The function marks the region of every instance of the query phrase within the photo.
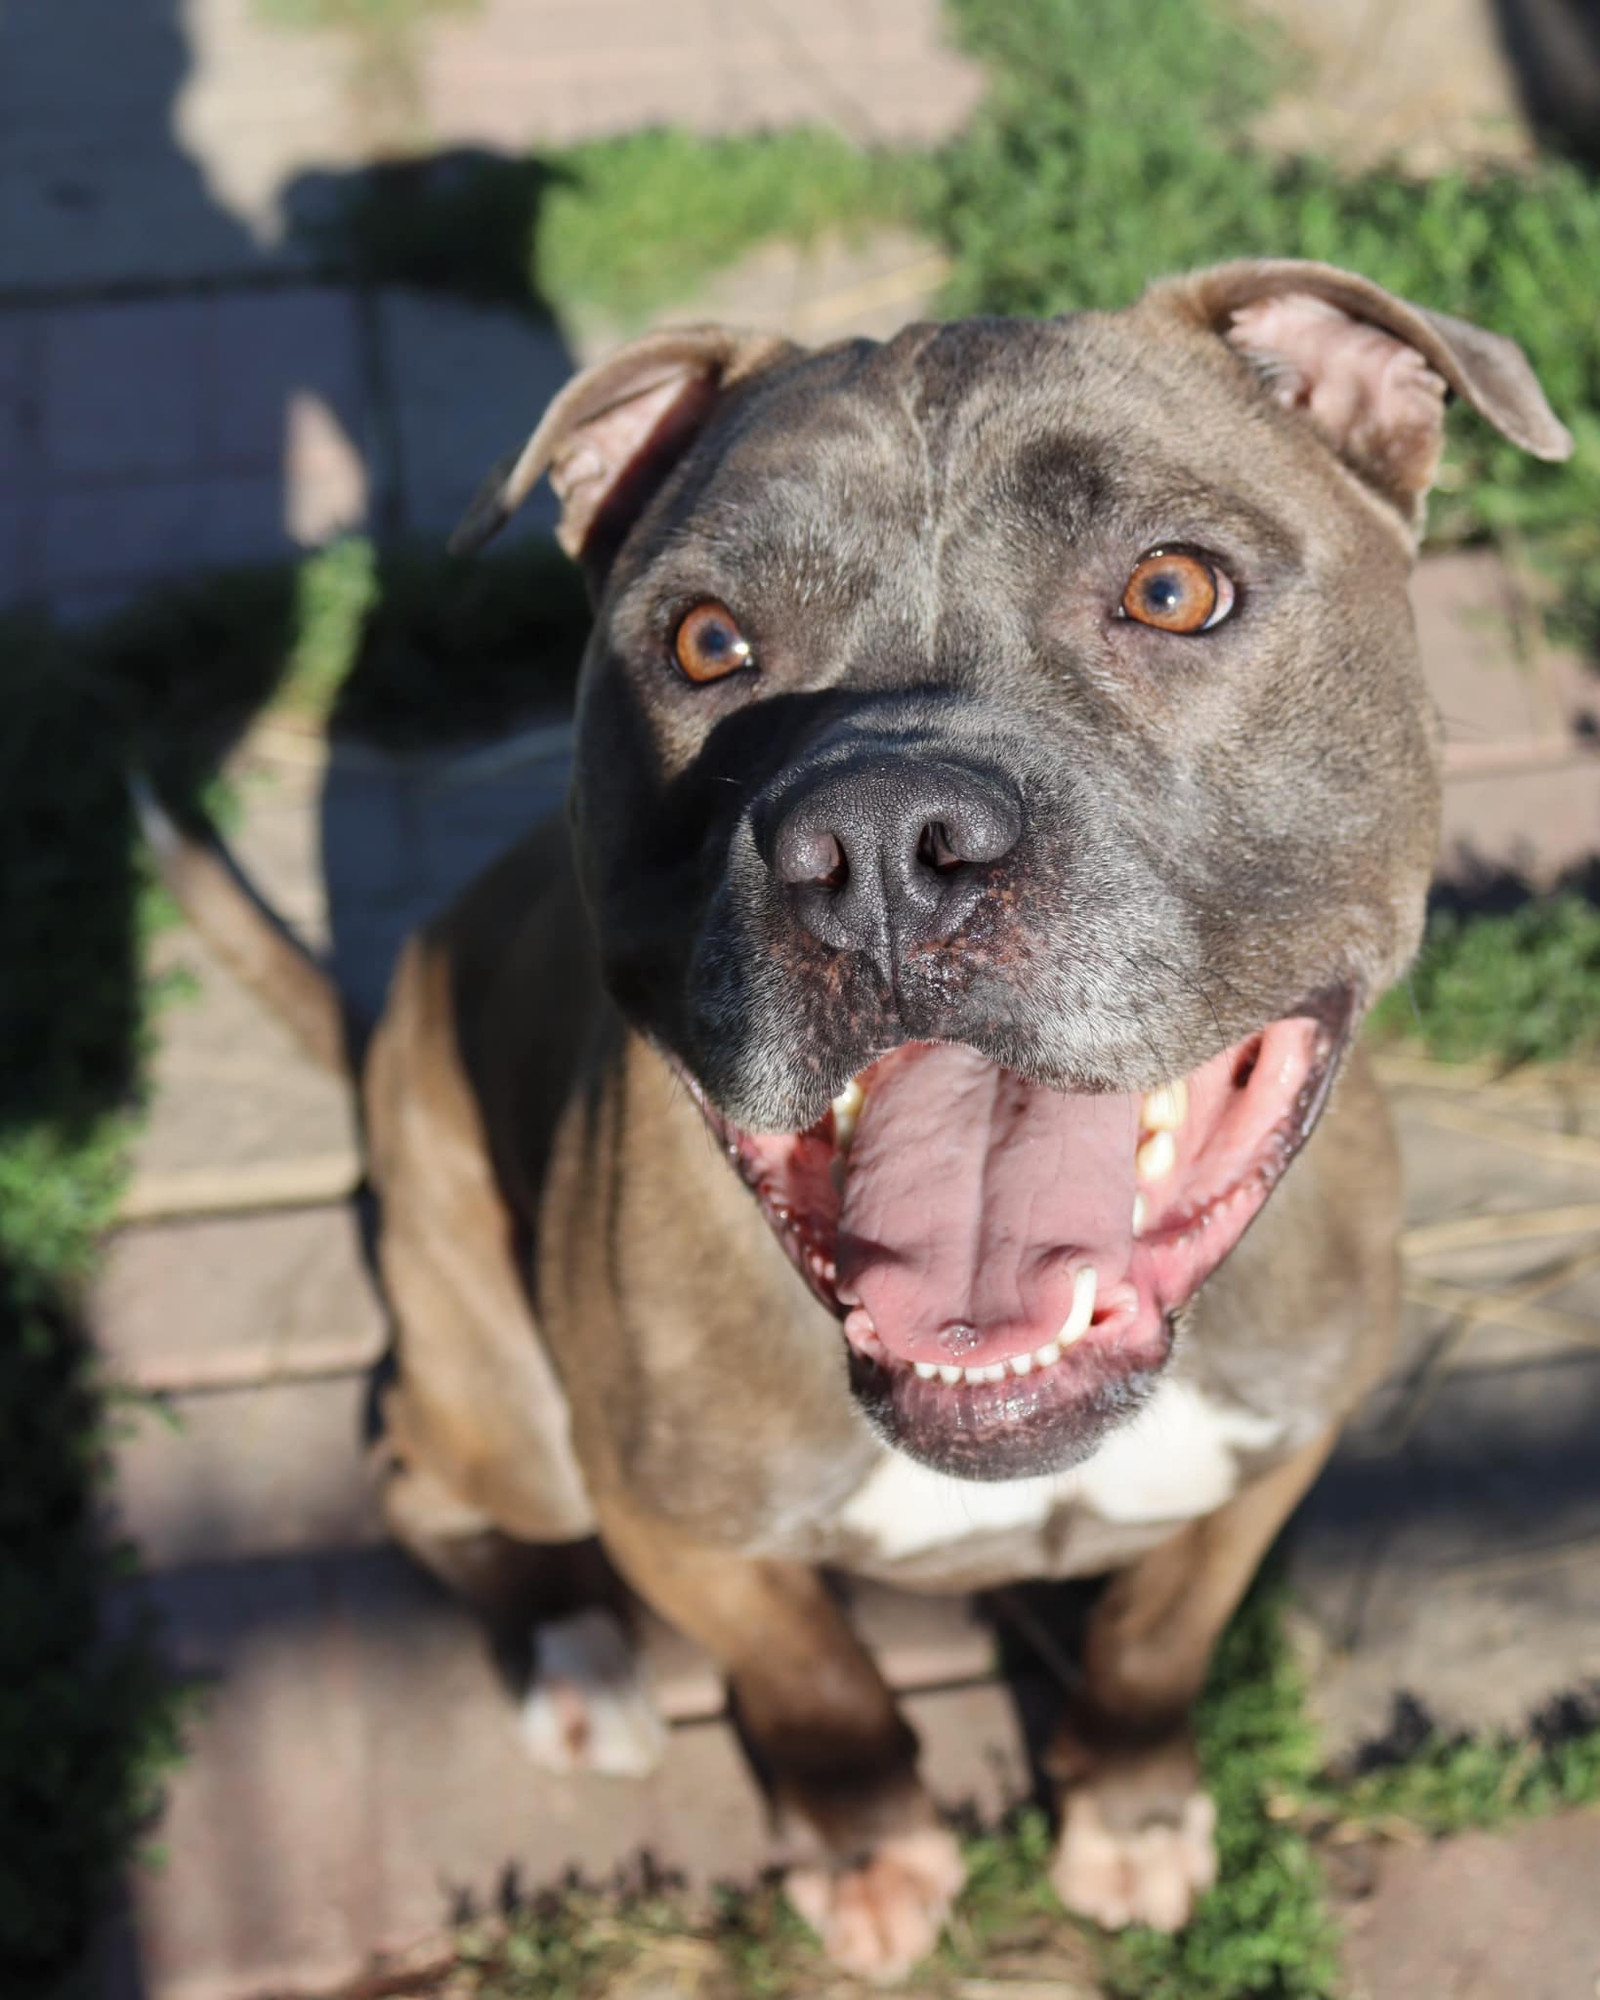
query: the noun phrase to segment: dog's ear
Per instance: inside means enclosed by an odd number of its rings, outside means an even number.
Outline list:
[[[547,471],[562,508],[557,534],[563,548],[574,557],[597,554],[597,545],[615,545],[657,481],[703,427],[723,392],[796,349],[781,338],[708,325],[668,330],[643,337],[574,377],[555,398],[523,449],[494,467],[449,543],[453,553],[467,553],[480,547],[497,532]]]
[[[1445,392],[1454,391],[1514,443],[1541,459],[1564,460],[1574,447],[1571,436],[1554,415],[1521,348],[1503,336],[1403,301],[1365,279],[1326,264],[1297,260],[1240,260],[1159,284],[1149,293],[1150,302],[1176,310],[1229,341],[1258,373],[1267,392],[1283,407],[1302,411],[1328,444],[1415,526],[1440,457]]]

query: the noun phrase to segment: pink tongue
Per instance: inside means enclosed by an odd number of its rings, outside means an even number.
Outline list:
[[[870,1076],[845,1178],[838,1242],[838,1290],[842,1301],[864,1305],[884,1346],[903,1360],[983,1367],[1054,1341],[1070,1311],[1075,1270],[1095,1263],[1103,1291],[1126,1272],[1130,1253],[1138,1101],[1132,1096],[1074,1096],[1037,1087],[960,1047],[916,1044],[881,1060]]]

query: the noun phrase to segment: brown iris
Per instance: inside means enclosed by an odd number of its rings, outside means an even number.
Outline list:
[[[1169,633],[1186,634],[1201,632],[1221,622],[1233,605],[1234,592],[1230,579],[1201,557],[1184,551],[1154,551],[1142,558],[1133,570],[1120,604],[1123,614],[1137,622]]]
[[[674,653],[678,666],[688,679],[698,684],[714,682],[754,663],[752,649],[729,609],[717,600],[706,600],[694,606],[678,624],[674,641]]]

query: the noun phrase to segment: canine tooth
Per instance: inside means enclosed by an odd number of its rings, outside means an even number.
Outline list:
[[[1188,1098],[1186,1081],[1179,1079],[1146,1094],[1143,1098],[1141,1108],[1141,1124],[1147,1132],[1169,1131],[1174,1132],[1181,1128],[1187,1116]]]
[[[1133,1203],[1131,1230],[1135,1237],[1141,1236],[1147,1217],[1147,1206],[1143,1192],[1136,1192]]]
[[[1042,1368],[1047,1368],[1059,1360],[1061,1353],[1061,1344],[1059,1340],[1055,1340],[1034,1351],[1031,1357],[1033,1363]]]
[[[1008,1365],[1012,1373],[1020,1376],[1028,1374],[1034,1366],[1034,1356],[1030,1353],[1012,1357]]]
[[[866,1094],[858,1080],[852,1079],[831,1102],[834,1119],[835,1142],[841,1150],[848,1150],[853,1138],[855,1128]]]
[[[938,1365],[919,1362],[913,1364],[915,1373],[919,1379],[926,1381],[931,1380],[939,1373]]]
[[[947,1385],[952,1385],[961,1380],[965,1371],[959,1366],[940,1365],[938,1369],[939,1376],[942,1382]]]
[[[1135,1161],[1138,1176],[1145,1181],[1158,1181],[1172,1172],[1176,1160],[1176,1143],[1170,1130],[1157,1130],[1143,1140],[1137,1149]]]
[[[1088,1331],[1092,1317],[1097,1291],[1097,1272],[1093,1265],[1084,1265],[1075,1276],[1071,1309],[1058,1337],[1060,1344],[1063,1348],[1073,1345]]]

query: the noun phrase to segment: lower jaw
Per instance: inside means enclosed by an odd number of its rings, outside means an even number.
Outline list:
[[[910,1366],[891,1358],[876,1358],[847,1343],[851,1389],[872,1426],[891,1445],[934,1470],[965,1480],[995,1482],[1057,1474],[1091,1456],[1111,1429],[1146,1402],[1172,1349],[1173,1325],[1167,1314],[1155,1314],[1111,1344],[1095,1331],[1048,1368],[994,1382],[946,1384],[919,1378]]]

